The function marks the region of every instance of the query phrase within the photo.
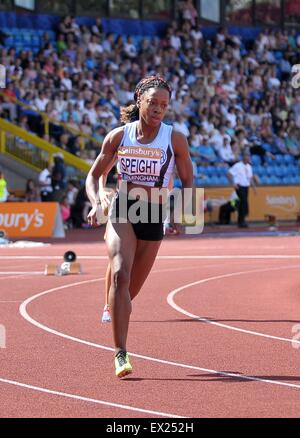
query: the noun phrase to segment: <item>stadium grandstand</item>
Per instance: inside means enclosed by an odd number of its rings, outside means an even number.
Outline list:
[[[181,1],[169,0],[153,2],[144,0],[118,1],[8,1],[1,1],[0,23],[1,35],[0,62],[6,69],[6,83],[0,94],[1,163],[7,167],[12,158],[25,168],[24,175],[36,179],[54,153],[63,153],[66,169],[65,180],[74,179],[81,183],[89,167],[101,149],[102,142],[107,132],[119,124],[120,107],[132,102],[134,86],[144,75],[161,74],[172,84],[173,93],[166,121],[188,137],[193,164],[196,185],[202,187],[226,187],[230,185],[227,175],[229,167],[240,160],[244,149],[250,150],[254,175],[259,186],[300,186],[300,97],[298,88],[292,84],[292,68],[299,63],[300,39],[300,3],[293,0],[273,0]],[[14,178],[8,171],[8,187],[20,193],[25,189],[25,179]],[[114,181],[115,168],[109,180]]]

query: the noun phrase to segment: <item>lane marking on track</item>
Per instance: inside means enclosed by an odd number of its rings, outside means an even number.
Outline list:
[[[270,245],[259,245],[259,249],[262,250],[288,250],[299,251],[299,249],[297,248],[292,248],[288,245],[280,245],[276,246]],[[201,243],[201,250],[224,250],[224,244],[216,245],[203,245],[203,240]],[[241,251],[241,246],[230,246],[229,248],[227,247],[226,249]],[[253,246],[252,246],[247,243],[247,250],[250,250],[257,251],[257,245]],[[195,245],[185,245],[185,249],[188,250],[193,250],[195,249]]]
[[[32,275],[40,275],[44,276],[44,271],[35,271],[37,272],[31,271],[20,271],[16,272],[0,272],[0,276],[0,280],[4,280],[12,278],[28,277]],[[164,268],[166,269],[155,270],[151,271],[152,274],[155,273],[170,272],[174,272],[175,268]],[[221,265],[217,264],[210,264],[208,265],[202,265],[201,268],[211,268],[218,267]],[[196,266],[182,267],[179,270],[181,271],[192,270],[198,267],[195,265]],[[15,274],[14,276],[10,276],[11,274]],[[2,278],[1,276],[2,274],[3,276]],[[4,275],[8,275],[7,277]],[[83,273],[86,274],[88,273]]]
[[[30,303],[39,298],[50,293],[56,292],[71,287],[82,286],[82,285],[104,280],[104,278],[87,280],[53,288],[42,292],[31,297],[26,300],[20,305],[19,310],[22,317],[30,323],[42,330],[57,336],[85,345],[99,349],[112,352],[114,351],[114,349],[106,346],[75,337],[53,329],[37,321],[30,316],[27,311],[27,307]],[[251,376],[209,369],[191,365],[156,358],[135,353],[129,352],[132,357],[137,357],[137,358],[153,362],[177,367],[192,370],[201,371],[205,373],[233,378],[236,378],[248,381],[260,382],[273,385],[299,389],[300,385],[284,382],[277,380],[272,380]],[[268,269],[263,270],[256,270],[248,271],[249,273],[267,271]],[[295,342],[300,343],[300,341],[293,341],[289,339],[284,339],[288,342]],[[265,335],[266,337],[270,337],[269,335]],[[296,269],[296,266],[292,267]]]
[[[10,276],[3,276],[1,277],[0,275],[0,282],[1,280],[16,279],[29,277],[28,278],[31,276],[28,274],[24,275],[20,275]]]
[[[29,276],[33,275],[43,275],[44,277],[44,271],[37,272],[31,271],[18,271],[16,272],[0,272],[0,276],[3,275],[3,277],[0,277],[0,280],[5,280],[11,278],[17,278]],[[165,268],[167,269],[163,269],[156,271],[152,271],[152,273],[155,273],[160,272],[158,273],[165,272],[174,271],[174,268]],[[196,266],[188,266],[190,267],[180,268],[181,271],[196,269]],[[208,265],[204,267],[215,267],[219,265],[217,265]]]
[[[300,259],[300,255],[278,255],[274,254],[262,255],[246,255],[241,255],[179,255],[181,256],[168,255],[162,256],[164,255],[157,256],[157,260],[195,260],[199,259],[200,260],[204,259],[211,260],[217,260],[221,259],[228,260],[235,259],[239,260],[258,259],[276,259],[280,260],[284,259],[288,260],[291,259]],[[62,260],[62,256],[43,256],[45,255],[37,256],[39,255],[31,256],[0,256],[0,260],[14,260],[19,259],[23,260],[58,259]],[[88,260],[108,260],[107,256],[77,256],[77,259]]]
[[[49,389],[27,384],[20,382],[3,378],[0,378],[0,382],[13,385],[44,393],[49,394],[55,395],[91,403],[103,405],[111,407],[119,408],[131,411],[139,412],[147,414],[150,414],[158,416],[174,418],[187,418],[180,416],[171,414],[152,410],[148,410],[140,408],[127,405],[114,403],[78,395]]]
[[[0,382],[22,387],[45,393],[50,394],[71,398],[88,402],[100,404],[112,407],[124,409],[158,416],[173,418],[186,418],[186,417],[173,414],[139,408],[127,405],[118,404],[111,402],[89,398],[81,396],[48,389],[26,384],[19,382],[6,379],[0,377]],[[105,277],[96,279],[90,280],[78,283],[88,283],[98,281],[105,280]],[[168,272],[172,269],[164,269],[160,270],[155,270],[151,273]],[[187,267],[183,269],[185,270],[195,269],[195,267]],[[59,289],[63,289],[68,287],[68,285],[64,285],[59,287]],[[115,351],[111,348],[107,348],[111,351]],[[21,302],[20,300],[17,302]],[[174,269],[171,270],[174,271]]]
[[[275,335],[270,335],[259,332],[244,329],[210,320],[206,318],[195,315],[187,311],[175,303],[174,298],[176,294],[190,287],[210,282],[211,281],[228,278],[230,278],[241,275],[245,275],[253,273],[275,271],[289,269],[295,269],[300,267],[300,265],[295,265],[291,266],[281,267],[265,269],[260,269],[248,271],[243,271],[215,276],[196,281],[182,286],[170,292],[167,297],[167,302],[172,308],[180,313],[185,315],[195,320],[228,329],[248,334],[274,339],[291,343],[296,344],[300,344],[300,341],[292,339],[274,336]]]
[[[9,275],[40,275],[44,273],[43,271],[3,271],[1,272],[0,270],[0,275],[4,275],[2,276]]]
[[[37,272],[27,271],[29,272],[23,271],[19,271],[17,272],[0,272],[0,281],[3,280],[14,279],[19,278],[23,278],[23,279],[27,277],[28,278],[37,275],[44,275],[44,272]]]

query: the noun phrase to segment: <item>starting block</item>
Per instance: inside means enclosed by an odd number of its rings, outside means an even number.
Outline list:
[[[64,260],[61,265],[48,264],[45,266],[44,275],[56,275],[58,276],[74,274],[81,274],[82,272],[81,266],[80,263],[76,262],[76,254],[72,251],[68,251],[64,254],[63,259]]]

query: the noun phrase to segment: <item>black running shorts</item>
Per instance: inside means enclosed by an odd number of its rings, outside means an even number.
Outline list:
[[[131,199],[124,194],[117,192],[112,201],[109,216],[110,222],[115,223],[130,222],[132,226],[137,239],[139,240],[156,241],[162,240],[164,235],[163,230],[163,224],[166,217],[166,204],[156,204],[135,199]]]

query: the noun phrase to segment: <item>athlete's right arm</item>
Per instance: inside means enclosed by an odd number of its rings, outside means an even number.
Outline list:
[[[105,138],[103,142],[102,148],[100,153],[96,159],[89,172],[86,179],[86,189],[87,195],[92,205],[92,209],[88,216],[88,220],[91,225],[97,225],[96,217],[97,205],[99,202],[99,179],[102,175],[105,177],[115,159],[116,159],[117,151],[123,137],[124,127],[119,127],[110,132]]]
[[[106,187],[107,177],[109,173],[113,167],[116,163],[117,159],[114,157],[110,163],[109,166],[108,170],[100,176],[99,181],[99,199],[101,206],[102,210],[106,216],[107,214],[112,197],[113,193],[112,189],[107,189]]]

